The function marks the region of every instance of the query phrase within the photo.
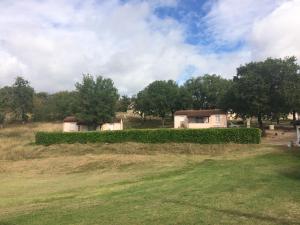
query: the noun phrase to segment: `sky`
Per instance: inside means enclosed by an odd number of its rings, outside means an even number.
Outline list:
[[[0,87],[12,84],[16,76],[22,76],[29,80],[36,91],[46,91],[51,93],[64,90],[73,90],[75,82],[80,82],[83,74],[101,75],[112,79],[121,94],[133,95],[155,80],[165,80],[172,79],[181,84],[189,78],[202,75],[207,73],[220,75],[226,78],[232,78],[236,73],[237,67],[248,62],[262,60],[268,57],[277,57],[296,56],[300,60],[300,0],[84,0],[0,0]]]

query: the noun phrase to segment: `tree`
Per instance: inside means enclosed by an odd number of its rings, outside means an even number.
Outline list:
[[[100,126],[104,123],[112,121],[115,115],[116,107],[116,103],[119,97],[117,89],[115,88],[112,79],[106,79],[101,76],[94,77],[88,74],[83,76],[82,83],[76,83],[77,99],[77,115],[78,119],[82,120],[88,124],[91,128],[95,129],[99,124]]]
[[[30,85],[28,81],[21,77],[17,77],[12,87],[12,103],[11,107],[15,114],[17,119],[19,119],[23,122],[26,122],[28,119],[28,114],[32,112],[33,106],[33,100],[34,90]]]
[[[34,95],[33,102],[33,119],[36,121],[51,121],[62,120],[66,117],[71,115],[75,115],[76,111],[77,93],[74,91],[68,92],[70,91],[63,91],[52,94],[50,94],[43,92],[37,93]]]
[[[53,120],[61,120],[68,116],[73,115],[75,114],[77,110],[76,110],[78,103],[78,93],[75,91],[60,91],[49,96],[49,106],[50,118]]]
[[[135,102],[135,111],[139,112],[143,117],[148,116],[146,115],[158,116],[162,119],[162,123],[164,127],[165,118],[169,115],[173,115],[178,108],[181,107],[178,103],[178,98],[181,91],[175,81],[170,80],[168,81],[155,81],[147,86],[146,88],[138,93]]]
[[[124,95],[118,100],[117,105],[117,111],[120,112],[127,112],[128,108],[129,107],[131,103],[131,99],[126,95]]]
[[[195,109],[204,109],[219,108],[221,104],[222,99],[226,93],[230,86],[230,80],[225,79],[219,76],[206,74],[207,75],[196,77],[197,78],[192,78],[186,81],[183,87],[189,92],[192,99],[192,107]]]
[[[293,120],[295,123],[296,117],[296,112],[300,112],[300,67],[297,63],[297,61],[296,57],[287,57],[284,62],[285,62],[284,78],[283,83],[283,92],[282,92],[287,110],[285,111],[291,112],[293,115]]]
[[[147,118],[145,117],[153,114],[151,110],[152,110],[152,103],[148,95],[147,89],[145,87],[145,89],[139,92],[138,93],[136,97],[133,97],[134,108],[134,112],[138,114],[145,120]]]
[[[278,121],[281,114],[290,112],[290,109],[288,95],[297,92],[296,84],[293,86],[290,81],[294,82],[298,79],[292,79],[298,71],[298,68],[293,57],[289,57],[284,59],[275,59],[269,58],[264,61],[258,62],[252,62],[237,68],[237,74],[233,79],[233,84],[227,93],[224,102],[227,102],[227,106],[240,116],[245,117],[257,116],[259,127],[263,129],[263,118],[272,118]],[[294,97],[294,102],[298,101]]]
[[[44,92],[39,92],[41,93],[35,93],[33,97],[33,120],[36,121],[46,121],[50,120],[49,115],[50,114],[49,107],[49,94]]]

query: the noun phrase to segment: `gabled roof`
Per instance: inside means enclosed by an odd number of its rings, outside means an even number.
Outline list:
[[[213,109],[209,110],[182,110],[176,111],[174,115],[185,115],[189,117],[198,117],[196,116],[203,117],[209,117],[209,116],[218,114],[222,114],[226,115],[226,112],[222,111],[224,110],[216,109]]]

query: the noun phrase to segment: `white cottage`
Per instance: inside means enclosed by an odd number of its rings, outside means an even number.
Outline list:
[[[65,118],[63,122],[63,132],[73,132],[84,131],[88,131],[88,126],[82,122],[78,121],[79,120],[75,117],[73,116],[69,116]]]
[[[227,114],[223,111],[218,109],[215,109],[211,110],[184,110],[176,111],[174,115],[174,128],[208,128],[221,127],[226,128],[227,126]]]
[[[66,117],[63,122],[63,132],[73,132],[88,131],[88,127],[85,122],[79,121],[76,117],[72,116],[68,116],[70,117]],[[97,129],[98,130],[104,131],[107,130],[123,130],[123,123],[122,119],[116,119],[111,123],[106,123],[101,126],[102,127],[98,126]]]
[[[116,119],[111,123],[106,123],[101,126],[100,130],[104,131],[109,130],[123,130],[123,120],[121,119]]]

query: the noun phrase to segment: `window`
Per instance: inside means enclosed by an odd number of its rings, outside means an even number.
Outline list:
[[[219,123],[217,124],[221,123],[221,120],[220,115],[216,115],[215,117],[216,121],[216,123]]]
[[[208,117],[190,117],[188,118],[189,122],[190,123],[208,123]]]

